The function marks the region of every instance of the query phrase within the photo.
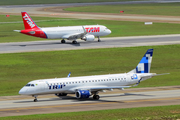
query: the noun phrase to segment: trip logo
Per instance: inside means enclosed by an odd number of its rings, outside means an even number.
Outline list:
[[[63,85],[49,85],[49,89],[61,89],[66,86],[65,84]]]

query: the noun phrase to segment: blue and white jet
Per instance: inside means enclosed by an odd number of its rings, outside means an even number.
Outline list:
[[[66,78],[44,79],[40,80],[35,80],[30,82],[22,88],[19,92],[19,94],[24,95],[31,95],[35,97],[34,102],[38,101],[37,100],[37,96],[39,95],[48,94],[54,94],[58,96],[65,96],[68,94],[75,94],[76,98],[81,99],[90,98],[88,97],[93,96],[93,99],[97,100],[101,97],[97,94],[101,91],[106,90],[120,89],[122,90],[125,88],[134,87],[132,86],[137,86],[140,82],[150,78],[154,76],[161,75],[165,75],[163,74],[150,73],[151,62],[152,62],[153,49],[148,49],[144,56],[142,58],[138,65],[137,64],[136,68],[127,73],[119,74],[98,75],[94,76],[92,76],[70,77],[71,72]]]

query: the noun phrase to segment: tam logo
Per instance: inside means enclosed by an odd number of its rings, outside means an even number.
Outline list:
[[[23,17],[24,20],[28,23],[31,28],[33,28],[35,25],[32,20],[31,20],[27,14],[26,13]]]
[[[100,27],[89,27],[85,28],[87,30],[85,31],[89,33],[92,32],[100,32]]]

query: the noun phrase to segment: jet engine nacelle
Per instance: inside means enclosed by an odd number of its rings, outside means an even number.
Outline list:
[[[76,94],[76,98],[80,98],[78,99],[85,98],[89,98],[90,94],[89,90],[79,90],[74,94]]]
[[[82,39],[81,37],[82,40],[89,41],[94,41],[95,37],[94,35],[85,35]]]

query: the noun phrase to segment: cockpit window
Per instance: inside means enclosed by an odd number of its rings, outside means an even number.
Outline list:
[[[29,87],[31,86],[34,87],[36,85],[32,84],[28,84],[24,86]]]
[[[31,86],[31,84],[27,84],[26,86]]]

